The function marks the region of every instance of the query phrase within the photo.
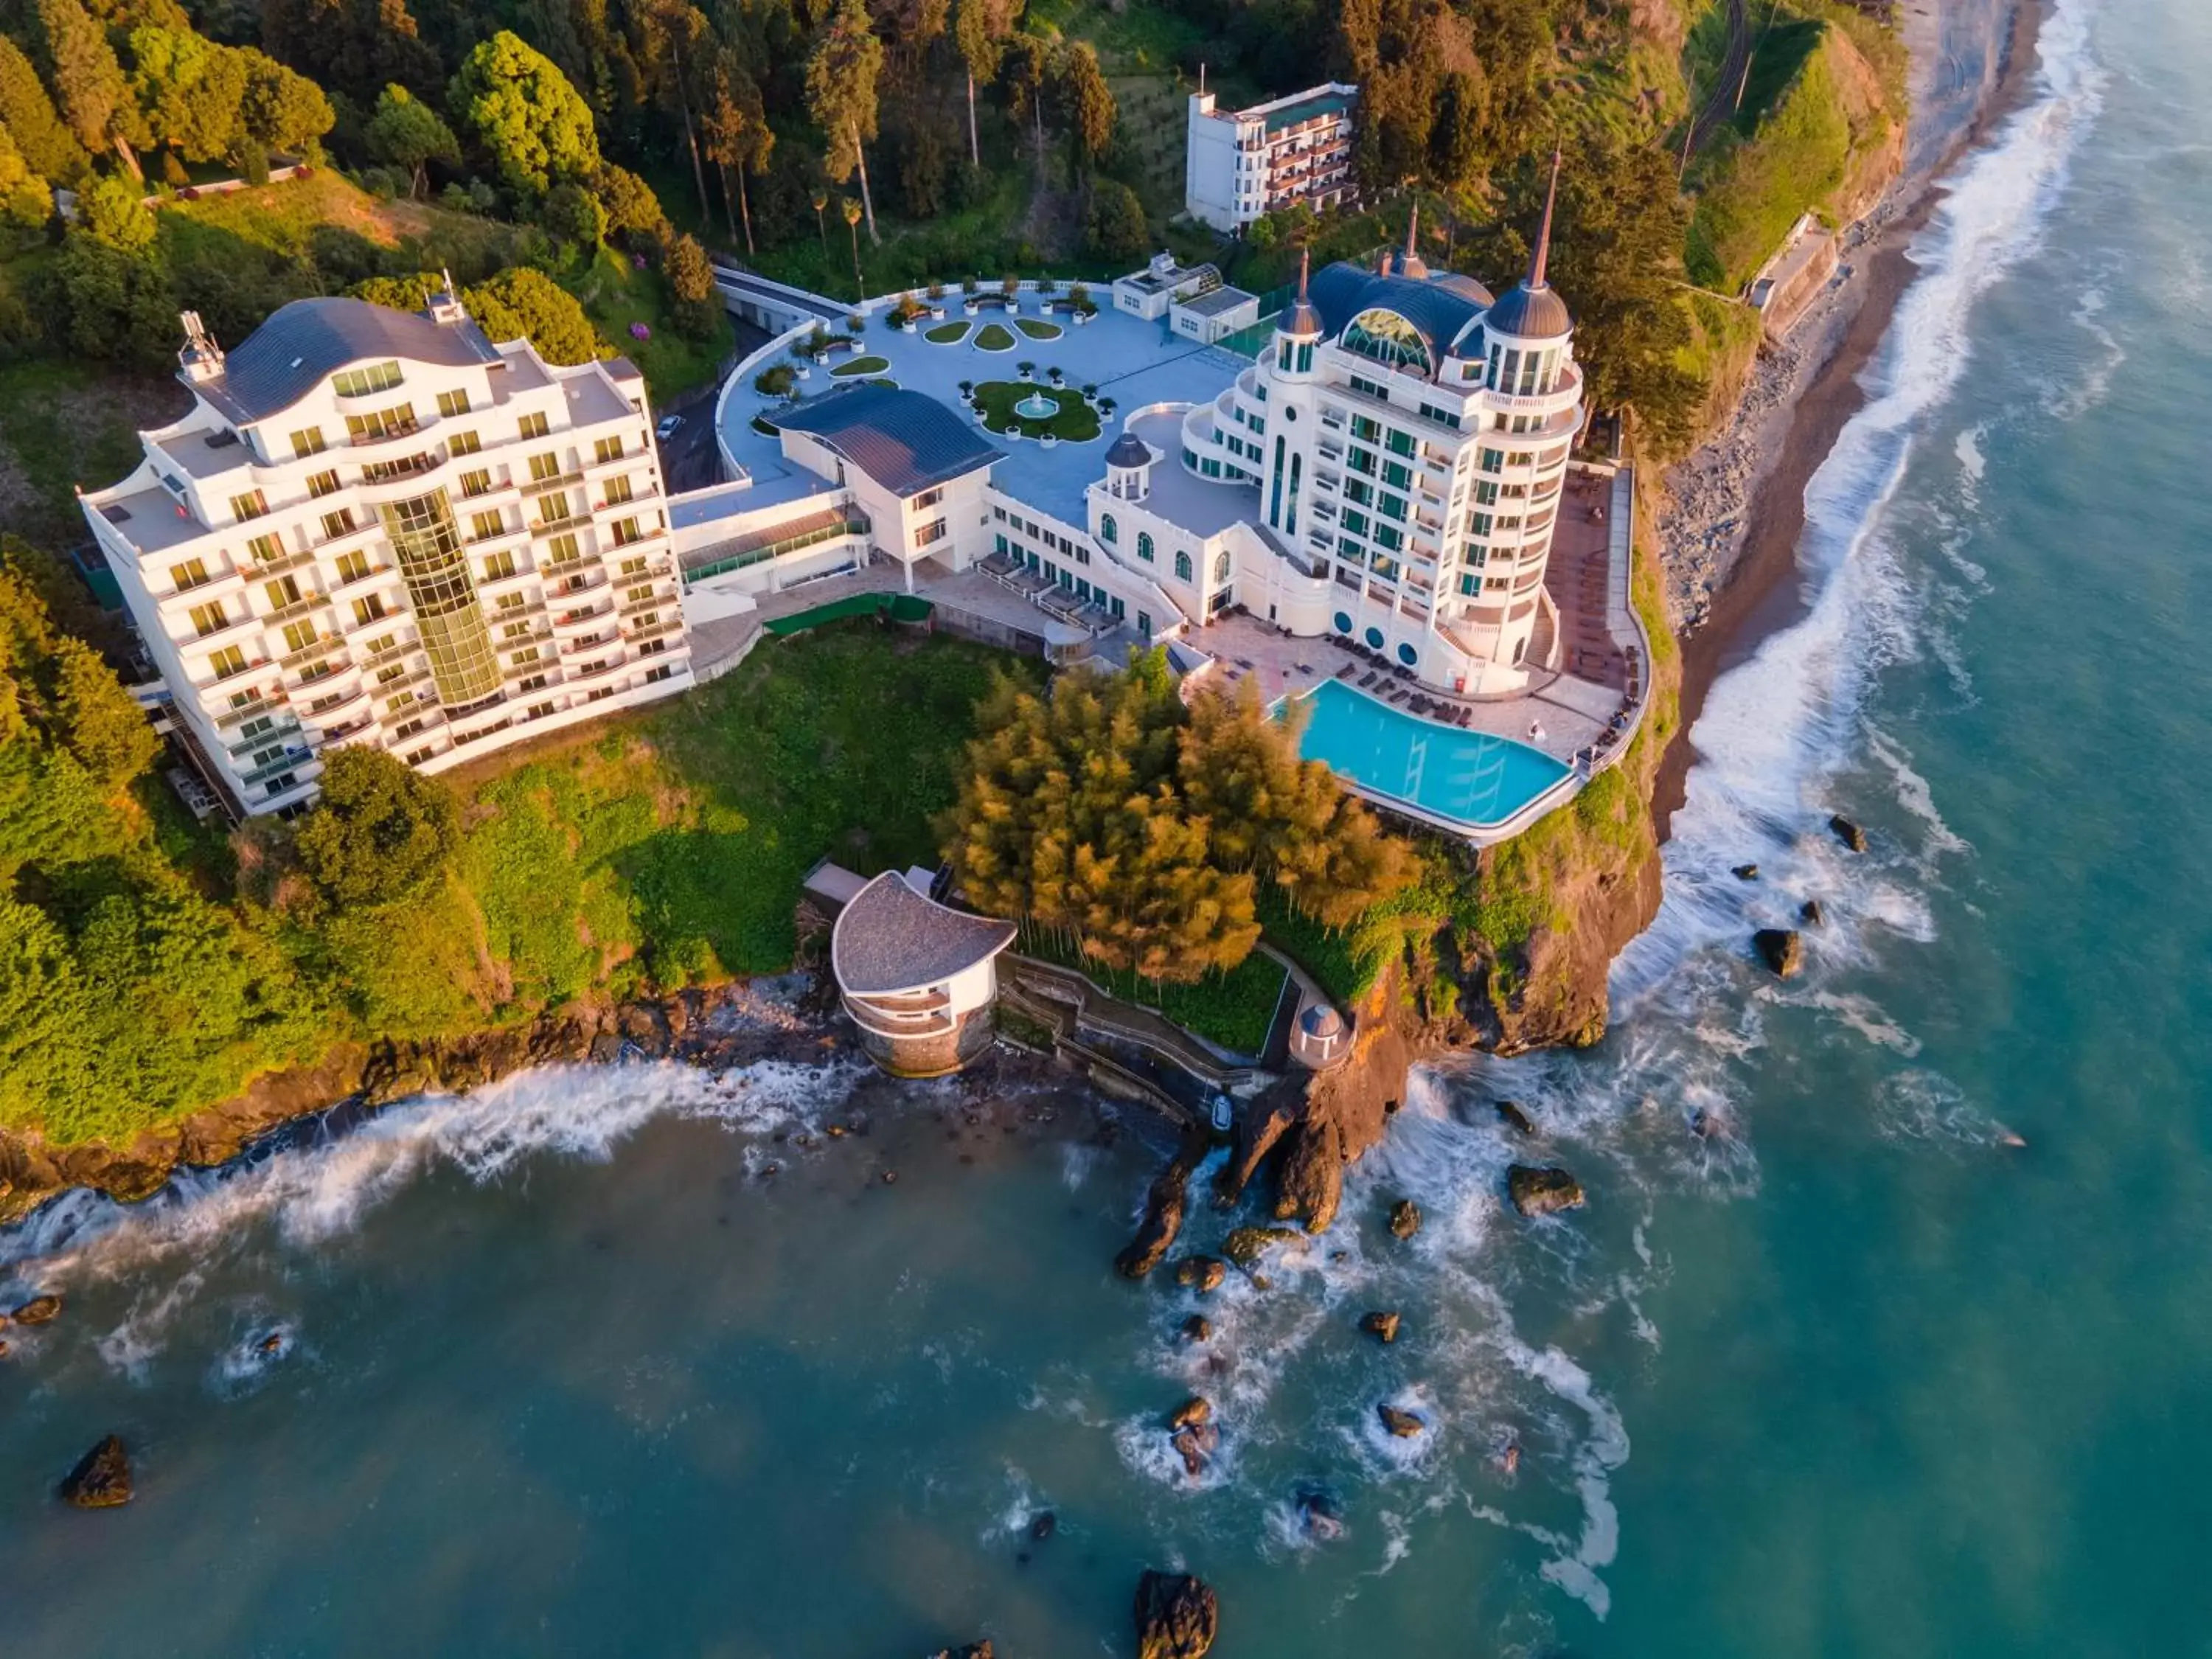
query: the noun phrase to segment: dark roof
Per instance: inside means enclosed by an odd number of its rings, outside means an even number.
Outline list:
[[[1317,116],[1330,113],[1341,114],[1352,107],[1352,99],[1346,94],[1333,91],[1319,91],[1268,112],[1264,118],[1265,129],[1270,132],[1279,131]]]
[[[1455,284],[1425,278],[1378,275],[1346,262],[1337,262],[1314,276],[1309,291],[1331,335],[1340,334],[1346,325],[1363,312],[1381,307],[1398,313],[1422,334],[1434,357],[1440,362],[1465,328],[1482,314],[1482,306]]]
[[[907,498],[990,464],[1004,453],[940,403],[923,394],[890,386],[872,384],[835,390],[775,415],[779,428],[813,434],[880,485]]]
[[[1458,273],[1443,273],[1431,278],[1438,286],[1462,295],[1477,305],[1486,307],[1494,303],[1494,296],[1489,289],[1475,279]]]
[[[1518,338],[1543,340],[1565,337],[1572,332],[1572,319],[1565,301],[1547,285],[1532,287],[1523,280],[1505,294],[1488,312],[1485,325],[1492,332]]]
[[[473,322],[440,324],[420,313],[398,311],[347,297],[317,297],[292,301],[272,313],[251,336],[226,355],[223,374],[193,388],[232,420],[246,423],[267,418],[295,404],[325,378],[355,363],[392,359],[452,367],[498,362],[500,355]]]
[[[1324,1040],[1340,1035],[1344,1030],[1341,1016],[1332,1005],[1316,1003],[1307,1007],[1299,1017],[1299,1025],[1303,1031],[1310,1037]]]
[[[1132,431],[1125,429],[1109,447],[1105,455],[1105,462],[1110,467],[1137,468],[1152,465],[1153,458],[1149,447]]]
[[[887,872],[869,881],[840,913],[832,933],[832,969],[842,990],[852,995],[886,995],[928,988],[995,955],[1014,939],[1014,925],[951,909],[916,893],[898,873]]]

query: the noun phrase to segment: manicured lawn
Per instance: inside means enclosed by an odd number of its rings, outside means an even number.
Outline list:
[[[944,344],[956,343],[966,337],[972,325],[969,321],[963,319],[945,322],[929,329],[924,333],[924,338],[930,343]]]
[[[988,351],[1001,352],[1012,349],[1017,343],[1014,334],[999,322],[991,322],[983,325],[976,336],[975,343],[979,349]]]
[[[1026,931],[1018,948],[1024,953],[1074,968],[1119,1000],[1152,1010],[1177,1024],[1239,1054],[1257,1055],[1263,1047],[1286,975],[1276,962],[1257,951],[1224,974],[1209,975],[1193,984],[1154,983],[1131,973],[1111,971],[1085,957],[1054,937]]]
[[[879,374],[890,367],[888,360],[879,356],[863,356],[830,369],[832,378],[862,376]]]
[[[705,687],[501,769],[495,760],[455,781],[474,799],[465,877],[483,913],[490,949],[512,964],[516,984],[557,995],[592,981],[592,957],[640,958],[664,981],[690,974],[773,972],[789,966],[794,945],[793,908],[805,871],[825,854],[864,874],[938,859],[930,817],[952,801],[961,751],[994,667],[1035,679],[1029,663],[963,641],[895,633],[860,622],[765,643],[738,669]]]
[[[1048,431],[1066,441],[1084,441],[1097,437],[1102,427],[1097,410],[1086,403],[1079,391],[1018,382],[987,382],[976,388],[976,397],[985,411],[987,430],[1001,433],[1014,429],[1025,437],[1038,438]],[[1014,405],[1034,392],[1055,403],[1058,412],[1048,420],[1035,420],[1016,414]]]
[[[1032,340],[1048,341],[1060,338],[1065,330],[1058,324],[1023,317],[1015,319],[1015,326]]]

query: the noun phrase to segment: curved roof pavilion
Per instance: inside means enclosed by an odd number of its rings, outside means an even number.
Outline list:
[[[952,909],[917,893],[900,874],[888,871],[869,881],[840,912],[831,934],[831,968],[843,993],[854,996],[874,998],[927,992],[992,958],[1014,940],[1013,924]]]
[[[350,365],[387,359],[450,367],[501,363],[501,355],[473,321],[439,322],[421,313],[399,311],[347,297],[313,297],[293,301],[280,307],[223,360],[222,372],[194,388],[234,422],[250,423],[268,418],[296,404],[327,376]]]

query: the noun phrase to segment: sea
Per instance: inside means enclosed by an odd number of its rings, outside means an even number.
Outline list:
[[[1142,1116],[1066,1084],[889,1085],[840,1057],[703,1072],[651,1064],[538,1072],[307,1135],[131,1209],[76,1195],[0,1237],[0,1300],[55,1289],[68,1306],[0,1360],[0,1650],[10,1656],[457,1655],[919,1656],[988,1636],[1001,1659],[1132,1654],[1131,1591],[1146,1567],[1196,1571],[1220,1595],[1219,1655],[2142,1656],[2208,1652],[2203,1542],[2212,1530],[2212,9],[2199,0],[2053,0],[2026,94],[1951,177],[1856,416],[1810,489],[1800,617],[1721,678],[1704,708],[1656,921],[1616,964],[1613,1030],[1594,1050],[1425,1071],[1326,1237],[1284,1243],[1212,1295],[1111,1273],[1164,1144]],[[100,1514],[62,1506],[53,1485],[107,1432],[130,1445],[137,1500]],[[1587,1207],[1527,1222],[1501,1196],[1515,1160],[1571,1169]],[[1169,1444],[1162,1418],[1193,1393],[1212,1401],[1220,1442],[1195,1478]],[[1802,975],[1778,981],[1748,945],[1815,898]],[[1212,1247],[1239,1220],[1199,1203],[1188,1237]],[[1384,1225],[1401,1197],[1425,1217],[1408,1243]],[[1402,1316],[1388,1347],[1357,1328],[1376,1310]],[[1866,827],[1863,855],[1828,833],[1836,811]],[[1382,1431],[1382,1403],[1422,1420],[1413,1439]],[[1504,1098],[1535,1121],[1533,1141],[1498,1121]]]

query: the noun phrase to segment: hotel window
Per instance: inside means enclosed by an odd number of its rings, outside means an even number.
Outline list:
[[[234,518],[240,520],[250,520],[264,514],[268,509],[264,492],[258,489],[231,497],[229,504]]]
[[[1369,520],[1366,515],[1359,512],[1347,509],[1342,515],[1342,526],[1345,530],[1355,535],[1364,535],[1368,530]]]
[[[282,631],[289,655],[309,649],[318,642],[318,633],[312,620],[287,623]]]
[[[623,439],[619,435],[599,438],[594,444],[595,463],[603,464],[622,458],[625,453]]]
[[[1345,483],[1342,492],[1346,499],[1362,507],[1372,506],[1375,492],[1371,485],[1360,480],[1353,479]]]
[[[450,453],[457,457],[477,453],[482,448],[481,436],[476,432],[471,430],[452,434],[447,441]]]
[[[632,480],[627,476],[609,477],[605,482],[605,499],[608,505],[626,503],[635,499]]]
[[[562,471],[560,460],[556,453],[548,452],[529,457],[529,470],[532,482],[541,482],[558,477]]]
[[[524,608],[527,601],[525,594],[519,592],[512,592],[498,596],[497,609],[503,613],[518,611]]]
[[[340,487],[339,476],[334,469],[312,475],[307,481],[307,489],[311,498],[318,498],[336,492]]]
[[[344,418],[351,441],[356,444],[374,443],[415,431],[418,428],[411,404],[401,404],[387,409],[358,415],[349,414]]]
[[[1386,446],[1392,453],[1404,456],[1412,456],[1416,451],[1416,441],[1412,434],[1402,429],[1392,428],[1387,433]]]
[[[437,404],[441,416],[449,417],[468,414],[471,406],[468,392],[465,390],[454,390],[438,392]]]
[[[335,539],[352,533],[356,527],[352,510],[349,506],[322,515],[320,522],[325,539]]]
[[[290,441],[295,459],[303,459],[325,451],[327,446],[325,437],[319,427],[312,427],[295,431],[290,434]]]
[[[1382,430],[1378,422],[1367,416],[1356,414],[1352,418],[1351,426],[1352,434],[1356,438],[1370,442],[1376,441]]]
[[[629,603],[641,603],[654,599],[657,591],[652,583],[646,583],[628,589],[625,593],[625,600]]]
[[[218,680],[230,677],[245,671],[247,665],[242,649],[234,644],[219,648],[210,655],[209,664],[213,678]]]
[[[266,564],[283,559],[285,551],[282,536],[275,532],[252,538],[248,544],[248,552],[252,563]]]
[[[399,384],[401,378],[399,365],[397,361],[386,361],[377,364],[342,371],[333,376],[333,392],[339,397],[354,397],[386,390]]]
[[[339,556],[336,562],[336,571],[340,586],[366,577],[370,573],[368,556],[364,550],[350,550]]]
[[[611,528],[616,546],[628,545],[641,538],[642,534],[638,520],[634,517],[617,521]]]
[[[521,416],[519,425],[520,436],[526,440],[545,436],[549,429],[548,416],[542,412],[533,412]]]
[[[501,550],[485,558],[483,563],[483,580],[488,582],[501,580],[516,574],[516,567],[514,554],[509,550]]]
[[[1380,495],[1377,503],[1378,510],[1383,516],[1403,522],[1407,514],[1407,504],[1403,497],[1385,492]]]
[[[1468,527],[1470,533],[1475,536],[1486,536],[1491,533],[1494,527],[1493,514],[1480,512],[1469,512]]]
[[[383,617],[386,614],[382,598],[380,594],[372,594],[353,600],[352,611],[357,625],[363,625]]]
[[[1115,520],[1110,514],[1102,515],[1099,534],[1102,540],[1110,545],[1118,540],[1118,529]]]
[[[1188,551],[1177,550],[1175,560],[1175,572],[1178,580],[1188,582],[1193,578],[1193,566],[1191,558]]]
[[[475,497],[489,492],[492,487],[492,478],[489,469],[471,471],[462,475],[459,480],[460,493],[465,497]]]
[[[540,654],[539,649],[535,644],[514,651],[511,659],[511,665],[516,667],[537,662]]]
[[[540,497],[538,505],[540,526],[554,526],[567,522],[574,516],[571,504],[565,491],[559,491]]]
[[[272,611],[282,611],[301,601],[302,594],[296,579],[289,574],[264,584],[264,592]]]
[[[1490,550],[1485,544],[1471,544],[1465,548],[1464,560],[1467,564],[1480,569],[1486,562]]]
[[[1140,532],[1137,539],[1137,554],[1142,562],[1154,562],[1156,550],[1153,539],[1149,532]]]
[[[574,532],[565,532],[550,538],[546,544],[544,562],[549,565],[560,565],[576,559],[579,556],[579,542]]]
[[[204,561],[198,558],[195,558],[172,567],[171,573],[173,586],[177,591],[184,591],[205,583],[209,579]]]
[[[1403,548],[1403,534],[1392,526],[1379,524],[1373,528],[1372,538],[1377,544],[1395,552]]]
[[[191,608],[189,616],[198,636],[204,637],[220,630],[228,624],[223,605],[217,601]]]
[[[619,574],[625,577],[644,574],[648,568],[648,561],[643,556],[623,559],[619,567]]]
[[[497,509],[473,514],[471,521],[471,539],[480,541],[495,538],[503,533],[506,527],[503,514]]]
[[[941,517],[917,527],[915,532],[914,545],[918,548],[931,545],[944,539],[948,533],[946,520]]]
[[[396,635],[386,634],[368,641],[362,648],[366,654],[372,657],[381,654],[393,648],[398,642]]]

